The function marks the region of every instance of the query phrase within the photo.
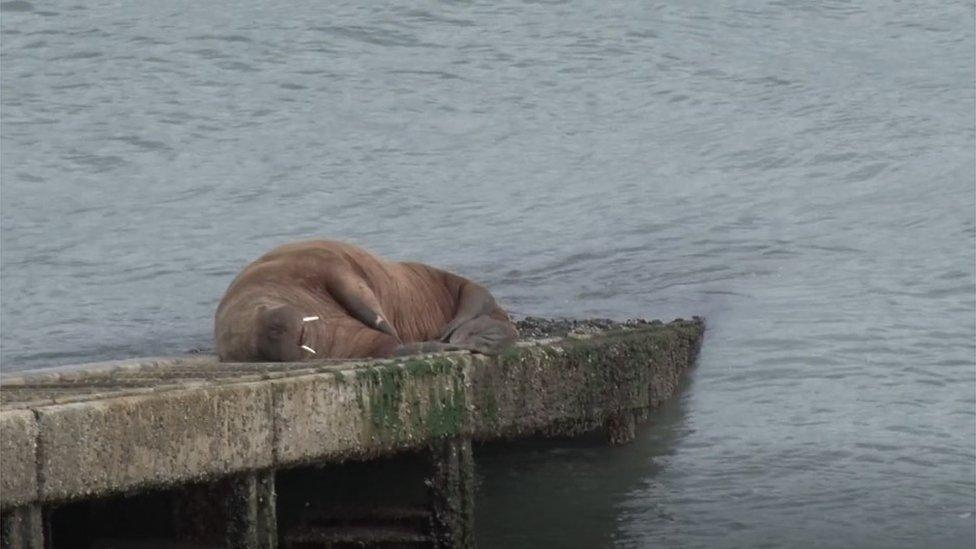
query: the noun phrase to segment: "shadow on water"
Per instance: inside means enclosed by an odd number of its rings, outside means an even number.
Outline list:
[[[474,448],[477,474],[476,518],[475,523],[477,545],[483,547],[609,547],[617,545],[621,505],[634,490],[642,490],[662,469],[689,430],[687,397],[693,383],[686,379],[672,399],[650,413],[649,420],[638,428],[636,441],[621,447],[607,447],[605,431],[598,431],[576,439],[536,439],[479,445]]]

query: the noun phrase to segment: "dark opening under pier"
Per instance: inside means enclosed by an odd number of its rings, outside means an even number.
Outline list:
[[[3,547],[146,547],[147,540],[185,547],[332,547],[381,545],[385,547],[463,547],[473,545],[471,524],[474,501],[472,443],[538,436],[572,436],[603,428],[611,445],[628,442],[649,411],[673,394],[684,371],[695,361],[705,325],[697,318],[666,323],[641,321],[625,323],[527,320],[521,327],[526,340],[499,356],[451,353],[388,360],[229,364],[204,356],[116,362],[6,376],[0,382],[0,507]]]

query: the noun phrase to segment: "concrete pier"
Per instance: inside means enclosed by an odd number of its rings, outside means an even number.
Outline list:
[[[91,522],[136,508],[141,500],[154,511],[165,508],[166,524],[151,524],[161,538],[183,540],[192,546],[259,547],[328,547],[369,542],[369,535],[383,535],[406,546],[471,546],[473,497],[471,442],[534,436],[570,436],[605,427],[610,444],[627,443],[650,410],[672,395],[684,370],[694,362],[704,331],[702,320],[611,325],[524,342],[497,357],[451,352],[392,360],[227,364],[208,356],[117,362],[4,377],[0,382],[0,541],[5,548],[70,545],[72,521]],[[348,516],[353,506],[337,501],[332,515],[311,526],[280,527],[276,475],[300,467],[409,458],[424,455],[430,466],[418,465],[418,499],[397,510],[383,501],[366,502],[363,516]],[[107,526],[103,538],[122,535]],[[404,471],[405,463],[388,466]]]

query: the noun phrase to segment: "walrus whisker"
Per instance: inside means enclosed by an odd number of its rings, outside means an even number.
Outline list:
[[[315,350],[310,347],[306,345],[301,345],[301,348],[310,352],[313,354],[317,354]]]
[[[320,319],[320,317],[316,315],[317,316],[309,316],[303,317],[302,321],[304,322],[308,322],[318,320]]]

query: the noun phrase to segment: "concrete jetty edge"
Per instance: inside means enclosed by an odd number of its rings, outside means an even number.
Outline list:
[[[635,426],[656,406],[673,394],[684,371],[694,363],[704,335],[704,321],[698,319],[643,323],[590,333],[524,342],[497,357],[457,352],[378,361],[330,361],[282,364],[226,364],[205,356],[103,363],[94,368],[70,368],[3,377],[0,383],[0,507],[6,509],[33,503],[47,504],[212,479],[245,472],[376,457],[459,437],[482,441],[539,435],[564,437],[605,426],[612,443],[623,443],[633,437]]]

